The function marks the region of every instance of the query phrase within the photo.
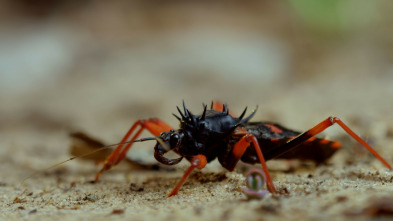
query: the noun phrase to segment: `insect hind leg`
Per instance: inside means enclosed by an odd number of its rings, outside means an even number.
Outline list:
[[[282,145],[268,153],[269,155],[265,158],[276,158],[292,150],[297,147],[301,144],[307,141],[323,131],[336,123],[345,131],[357,141],[367,149],[379,160],[389,169],[392,169],[391,165],[381,156],[366,142],[362,139],[337,117],[328,117],[328,118],[319,123],[309,130],[288,141],[288,142]]]
[[[242,136],[240,140],[236,142],[230,154],[225,157],[225,159],[219,157],[219,160],[222,165],[222,166],[231,171],[233,171],[233,170],[240,159],[244,154],[247,148],[252,144],[253,144],[255,150],[260,163],[261,163],[264,172],[266,176],[267,186],[268,190],[272,193],[276,193],[276,190],[269,173],[264,155],[262,153],[261,148],[257,139],[254,135],[245,131],[241,130],[237,131],[236,131],[232,134],[236,135],[240,135]]]

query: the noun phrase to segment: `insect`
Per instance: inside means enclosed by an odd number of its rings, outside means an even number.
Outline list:
[[[158,162],[168,165],[176,165],[184,158],[191,164],[173,190],[169,193],[168,197],[176,195],[187,178],[195,168],[200,169],[204,168],[206,164],[217,158],[221,165],[229,171],[233,171],[239,160],[251,164],[260,163],[266,176],[267,187],[270,192],[275,193],[275,188],[266,165],[266,161],[275,158],[294,159],[292,158],[313,160],[317,162],[323,162],[335,153],[342,146],[339,142],[313,137],[336,123],[351,136],[366,148],[388,168],[393,169],[377,152],[349,128],[338,117],[329,117],[303,133],[294,131],[270,122],[249,122],[258,108],[254,109],[246,118],[246,107],[238,118],[228,109],[227,105],[213,101],[210,110],[203,104],[203,112],[199,115],[194,115],[186,107],[183,100],[183,112],[177,107],[180,116],[173,114],[180,122],[180,128],[176,130],[164,122],[156,118],[151,118],[147,120],[139,120],[134,123],[117,147],[106,159],[102,168],[96,175],[95,181],[98,181],[101,174],[124,159],[128,151],[134,142],[153,140],[158,141],[154,147],[154,157]],[[164,156],[168,151],[173,151],[178,154],[180,158],[169,159]],[[154,136],[137,140],[143,130],[147,130]]]

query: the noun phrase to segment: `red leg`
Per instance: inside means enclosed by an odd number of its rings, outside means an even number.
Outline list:
[[[123,138],[120,143],[126,142],[136,129],[139,125],[140,127],[135,134],[130,140],[136,140],[145,128],[146,129],[155,136],[159,136],[163,132],[167,132],[172,129],[169,125],[162,121],[156,118],[152,118],[147,120],[139,120],[132,125],[132,126]],[[98,180],[102,172],[109,170],[112,166],[117,165],[120,161],[124,159],[128,150],[129,150],[133,143],[125,144],[121,144],[109,155],[105,161],[102,169],[96,174],[95,181],[99,181]]]
[[[246,150],[250,145],[252,143],[256,151],[259,160],[263,168],[264,173],[266,174],[267,186],[268,190],[272,193],[276,193],[276,190],[270,176],[269,172],[267,168],[266,162],[263,155],[257,139],[253,134],[247,133],[234,145],[234,147],[232,153],[235,158],[234,162],[237,163],[238,161],[242,156]]]
[[[336,117],[329,117],[309,130],[290,140],[285,144],[275,149],[269,153],[269,159],[277,157],[291,150],[300,144],[305,142],[326,129],[336,123],[340,126],[351,136],[366,148],[389,169],[392,169],[391,165],[386,162],[382,156],[381,156],[369,145],[355,133],[338,118]]]
[[[206,157],[203,155],[199,155],[192,157],[190,161],[191,165],[190,166],[185,173],[181,179],[175,187],[168,195],[168,197],[170,197],[177,194],[180,188],[184,183],[188,177],[194,169],[195,168],[201,169],[205,167],[207,163]]]

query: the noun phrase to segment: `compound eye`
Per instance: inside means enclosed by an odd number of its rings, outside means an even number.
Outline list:
[[[179,135],[177,134],[171,134],[170,137],[170,146],[173,148],[177,146],[178,146],[179,140]]]

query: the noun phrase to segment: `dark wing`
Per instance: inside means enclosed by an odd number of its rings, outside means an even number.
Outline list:
[[[311,138],[307,141],[299,145],[293,149],[277,157],[272,156],[272,150],[287,143],[287,142],[300,134],[300,132],[294,131],[273,123],[265,122],[252,122],[245,125],[246,129],[257,137],[264,156],[266,161],[274,158],[281,159],[294,159],[311,160],[317,163],[323,163],[333,155],[341,146],[338,142],[325,139]],[[243,162],[250,163],[257,163],[259,162],[253,145],[250,145],[244,154],[241,159]]]

